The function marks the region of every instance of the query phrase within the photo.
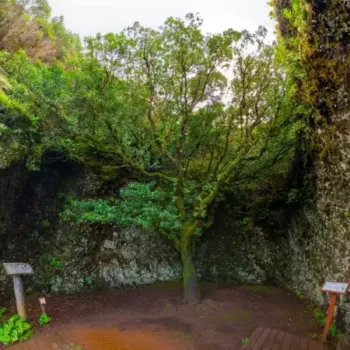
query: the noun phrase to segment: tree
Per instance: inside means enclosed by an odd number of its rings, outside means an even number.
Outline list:
[[[63,61],[71,56],[75,55],[80,51],[81,45],[79,37],[66,30],[61,17],[51,19],[51,8],[46,0],[19,0],[15,1],[9,0],[0,0],[0,50],[5,50],[13,53],[21,49],[25,51],[31,58],[38,59],[46,63],[52,64],[57,60]]]
[[[114,171],[120,166],[138,174],[141,182],[131,184],[121,191],[121,199],[110,202],[102,200],[73,201],[64,216],[82,221],[122,224],[136,223],[144,227],[157,229],[170,239],[180,254],[182,263],[185,300],[189,303],[197,303],[200,299],[197,274],[194,262],[195,239],[212,224],[215,205],[230,191],[235,181],[248,181],[261,171],[269,169],[272,177],[277,164],[283,163],[285,168],[289,171],[298,131],[303,125],[294,121],[296,107],[285,90],[284,74],[274,60],[274,49],[263,42],[267,31],[261,28],[255,33],[228,31],[214,35],[204,35],[200,29],[202,22],[198,16],[191,14],[184,20],[169,18],[159,31],[142,27],[138,23],[121,34],[109,34],[88,39],[88,55],[93,72],[98,67],[100,82],[97,93],[89,103],[94,127],[78,131],[79,137],[85,134],[82,144],[90,144],[91,148],[80,151],[80,158],[91,159],[92,149],[102,163]],[[105,107],[106,96],[123,102],[124,107],[117,112],[110,100]],[[128,89],[111,94],[123,81],[128,83]],[[233,73],[232,80],[226,77]]]
[[[51,8],[48,3],[47,0],[17,0],[17,4],[23,9],[23,12],[33,17],[38,18],[42,18],[47,20],[50,18],[51,14]]]
[[[14,162],[25,162],[29,170],[40,170],[41,160],[43,153],[50,149],[56,150],[57,152],[64,151],[72,144],[68,138],[71,134],[65,126],[68,122],[70,113],[74,119],[79,113],[78,104],[75,108],[71,105],[77,100],[73,92],[78,90],[80,97],[84,90],[75,88],[80,80],[89,84],[91,79],[87,80],[82,72],[79,58],[68,61],[71,69],[66,69],[62,64],[48,65],[38,61],[34,63],[22,49],[14,54],[4,51],[0,51],[0,66],[4,73],[0,77],[4,76],[3,81],[3,92],[0,88],[0,148],[1,152],[0,163],[0,168],[4,168]]]

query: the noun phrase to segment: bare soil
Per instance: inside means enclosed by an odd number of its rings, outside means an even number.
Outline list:
[[[321,334],[321,329],[313,317],[312,309],[291,293],[274,287],[218,285],[207,283],[203,284],[203,300],[201,304],[193,306],[183,305],[181,284],[167,282],[128,290],[114,290],[102,293],[91,293],[82,295],[54,296],[47,297],[47,312],[54,319],[49,326],[42,328],[37,327],[37,336],[58,332],[71,342],[84,345],[84,349],[89,350],[133,349],[137,350],[160,349],[178,350],[187,349],[240,349],[243,338],[248,338],[257,327],[272,328],[309,336]],[[33,295],[28,298],[28,308],[31,322],[35,324],[40,313],[38,297]],[[7,305],[13,310],[14,304]]]

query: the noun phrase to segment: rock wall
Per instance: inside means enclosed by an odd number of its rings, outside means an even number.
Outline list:
[[[350,2],[346,0],[327,1],[323,0],[300,0],[295,3],[299,6],[292,6],[291,1],[275,0],[275,9],[280,31],[288,48],[294,52],[304,76],[300,81],[298,77],[292,77],[297,81],[298,97],[312,108],[313,114],[309,123],[312,138],[308,142],[308,147],[313,153],[316,193],[308,205],[300,209],[300,213],[294,217],[288,231],[287,243],[283,248],[285,258],[288,262],[283,273],[278,277],[279,281],[302,296],[307,298],[324,307],[328,305],[328,297],[319,290],[325,280],[350,281],[350,132]],[[350,297],[341,297],[336,319],[350,333]],[[293,11],[293,16],[297,18],[298,29],[284,16],[280,16],[286,8]],[[293,46],[288,40],[293,37]]]
[[[92,172],[73,162],[52,161],[44,164],[40,172],[27,173],[23,166],[14,166],[0,173],[0,191],[2,195],[0,201],[0,263],[6,261],[24,261],[32,264],[36,273],[34,278],[27,278],[26,286],[49,292],[72,293],[91,288],[122,287],[178,278],[181,271],[177,254],[168,242],[154,232],[145,232],[132,227],[123,230],[113,227],[94,225],[77,225],[64,223],[59,216],[66,200],[70,197],[93,197],[106,191],[105,182]],[[4,275],[4,271],[0,268],[0,295],[12,295],[10,279]]]
[[[15,166],[1,173],[0,222],[0,261],[28,261],[33,264],[36,274],[34,278],[26,280],[26,286],[53,293],[74,293],[92,289],[119,288],[181,278],[181,268],[178,255],[170,243],[155,232],[147,232],[134,227],[123,229],[111,226],[91,225],[78,225],[64,222],[58,217],[68,197],[94,197],[107,190],[105,182],[93,173],[75,163],[65,162],[53,162],[43,166],[42,171],[37,173],[27,173],[22,166]],[[350,172],[350,139],[346,132],[338,132],[337,137],[338,151],[325,162],[319,162],[316,166],[316,195],[293,219],[288,227],[273,236],[264,229],[257,227],[244,231],[229,210],[219,210],[215,225],[198,241],[196,261],[200,277],[204,280],[225,283],[278,283],[326,308],[328,298],[318,290],[325,280],[350,280]],[[350,330],[350,303],[342,296],[337,318]],[[0,272],[0,292],[6,297],[12,297],[11,281]]]
[[[335,147],[334,151],[326,161],[318,161],[315,168],[316,178],[316,194],[312,202],[305,206],[298,217],[294,219],[289,230],[289,238],[286,252],[289,262],[283,283],[291,289],[324,307],[328,306],[328,297],[320,291],[320,287],[326,280],[335,281],[350,281],[350,137],[346,129],[340,127],[344,122],[348,123],[350,115],[345,113],[335,124],[337,132],[334,136]],[[344,325],[346,329],[350,332],[350,301],[348,297],[341,297],[339,306],[338,319],[339,323]]]
[[[196,261],[199,275],[204,280],[222,283],[253,284],[257,284],[270,283],[274,281],[275,267],[277,263],[275,245],[264,232],[262,228],[256,227],[251,229],[245,230],[238,224],[229,205],[223,205],[223,208],[219,208],[215,222],[212,228],[204,234],[198,243]]]
[[[0,173],[0,190],[3,195],[0,200],[0,245],[0,263],[4,261],[23,261],[32,263],[36,273],[33,279],[27,278],[26,286],[49,292],[62,293],[73,293],[91,289],[133,286],[167,280],[179,279],[181,275],[180,258],[170,242],[155,232],[147,232],[134,227],[123,229],[111,226],[93,225],[79,225],[63,222],[59,216],[66,200],[71,197],[90,198],[109,191],[112,196],[119,184],[114,188],[92,172],[75,163],[57,160],[44,162],[40,172],[27,173],[24,167],[16,166]],[[201,278],[210,281],[241,283],[263,283],[271,278],[272,264],[271,253],[261,230],[254,230],[248,235],[242,235],[238,227],[234,227],[234,219],[228,215],[223,214],[216,225],[198,242],[196,262]],[[7,296],[12,296],[11,281],[1,271],[0,276],[0,293]]]
[[[146,232],[134,227],[121,230],[115,227],[106,227],[91,225],[86,225],[78,227],[72,225],[60,228],[55,238],[50,256],[55,257],[56,261],[51,263],[47,269],[39,272],[39,279],[41,276],[43,286],[49,287],[49,292],[66,293],[81,292],[88,289],[104,289],[113,287],[121,288],[153,283],[159,281],[174,280],[179,278],[181,270],[178,257],[172,246],[155,232]]]
[[[15,210],[18,198],[19,198],[22,187],[22,183],[27,174],[21,165],[15,165],[5,169],[0,169],[0,262],[5,252],[15,246],[9,242],[9,237],[11,237],[10,230],[15,219]],[[7,280],[3,273],[0,273],[0,293],[6,284]]]

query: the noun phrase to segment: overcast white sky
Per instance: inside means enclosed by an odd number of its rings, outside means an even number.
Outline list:
[[[64,15],[67,28],[83,37],[97,33],[118,32],[138,21],[144,26],[157,27],[161,25],[167,17],[171,16],[176,17],[183,17],[190,12],[199,12],[204,20],[203,31],[214,33],[220,32],[229,28],[237,30],[246,29],[253,31],[261,24],[268,28],[271,36],[274,30],[274,24],[269,17],[269,6],[266,4],[267,0],[47,0],[53,9],[53,16]]]

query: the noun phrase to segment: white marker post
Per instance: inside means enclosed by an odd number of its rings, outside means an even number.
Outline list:
[[[38,299],[40,300],[39,301],[42,314],[45,314],[46,312],[46,298],[42,297]]]
[[[34,274],[32,267],[28,264],[22,263],[4,263],[3,265],[6,271],[6,274],[13,277],[14,290],[16,301],[18,315],[23,318],[27,318],[27,317],[24,288],[23,284],[22,275],[30,275]]]

